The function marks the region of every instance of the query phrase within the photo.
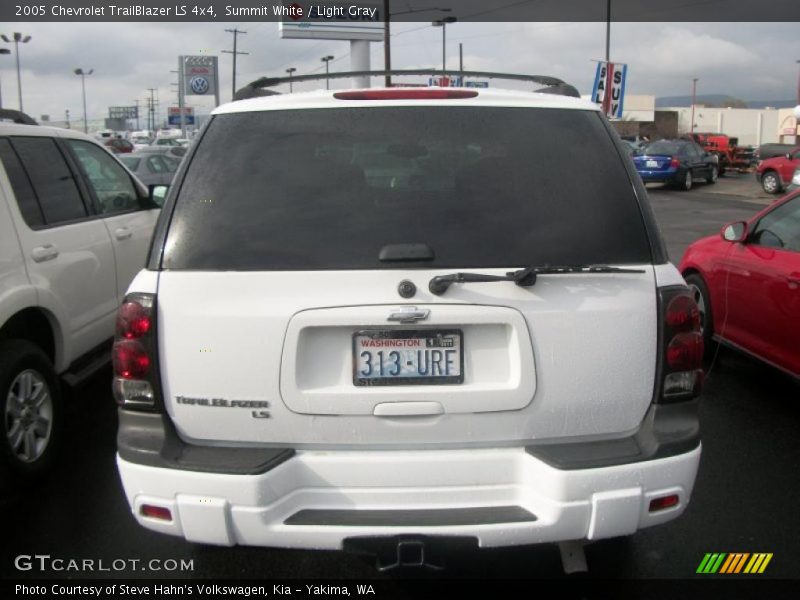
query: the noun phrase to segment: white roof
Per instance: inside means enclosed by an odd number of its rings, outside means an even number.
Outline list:
[[[52,127],[37,125],[31,125],[19,124],[7,121],[0,121],[0,135],[13,135],[36,136],[73,138],[91,141],[97,143],[94,138],[76,130],[56,127]]]
[[[350,91],[375,91],[387,88],[371,88],[360,90],[356,89],[344,90],[321,90],[301,93],[283,94],[230,102],[217,107],[211,114],[297,109],[396,106],[419,106],[423,104],[431,106],[492,106],[569,109],[599,111],[599,107],[587,100],[554,94],[547,94],[514,90],[462,88],[405,88],[417,91],[425,89],[456,89],[477,91],[477,96],[473,98],[449,99],[433,99],[427,100],[415,99],[367,101],[361,100],[341,100],[334,98],[334,93]],[[404,88],[389,88],[395,92]]]

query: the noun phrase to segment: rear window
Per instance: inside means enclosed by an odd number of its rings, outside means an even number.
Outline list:
[[[599,114],[589,111],[493,107],[427,107],[380,107],[250,112],[215,116],[198,146],[181,187],[166,240],[162,266],[168,269],[234,270],[372,269],[404,267],[459,268],[652,262],[642,215],[622,159]],[[382,263],[378,256],[385,245],[427,243],[436,258],[420,263]]]
[[[644,154],[655,155],[668,155],[673,156],[685,151],[688,145],[679,142],[659,141],[648,145],[645,149]]]

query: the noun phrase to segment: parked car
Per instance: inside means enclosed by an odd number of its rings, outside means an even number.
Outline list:
[[[169,185],[171,182],[179,165],[179,161],[163,154],[152,152],[136,152],[120,158],[123,164],[145,185]]]
[[[644,147],[633,159],[637,171],[645,183],[652,182],[665,183],[674,185],[684,190],[690,190],[696,181],[703,180],[710,184],[716,183],[719,173],[719,159],[715,154],[707,152],[694,141],[685,139],[666,139],[653,142]]]
[[[180,162],[187,152],[188,148],[184,146],[164,145],[151,145],[136,151],[139,153],[157,153],[168,156]]]
[[[791,182],[786,190],[790,192],[796,189],[800,188],[800,167],[794,171],[794,173]]]
[[[158,212],[146,189],[96,140],[73,130],[0,123],[0,356],[0,458],[22,474],[41,474],[54,463],[65,424],[61,390],[62,381],[74,386],[109,362],[117,308],[127,287],[144,262]]]
[[[134,145],[129,141],[120,137],[105,138],[104,144],[112,153],[119,154],[130,153],[134,151]]]
[[[131,136],[130,140],[134,148],[133,152],[137,152],[145,148],[149,148],[151,145],[153,140],[149,137],[137,136]]]
[[[182,147],[187,145],[189,141],[183,142],[185,141],[178,138],[165,137],[156,139],[151,145],[156,146],[169,146]]]
[[[763,144],[757,148],[755,155],[756,160],[764,160],[778,156],[783,156],[791,152],[796,148],[796,144],[772,143]]]
[[[736,222],[725,226],[720,234],[701,239],[690,246],[683,258],[679,267],[691,289],[700,311],[703,335],[708,349],[713,348],[712,341],[720,342],[745,352],[800,379],[800,317],[800,197],[800,191],[796,191],[763,210],[746,222]]]
[[[761,183],[762,187],[767,193],[776,194],[781,193],[792,180],[794,172],[800,165],[800,145],[793,148],[790,152],[759,162],[756,171],[756,178]]]
[[[412,535],[417,549],[440,535],[470,537],[483,547],[625,536],[680,516],[689,501],[701,453],[697,415],[702,349],[697,308],[680,274],[668,261],[642,182],[597,105],[578,98],[494,89],[390,88],[270,96],[219,106],[181,168],[167,200],[146,266],[131,285],[119,313],[113,389],[119,406],[118,467],[132,514],[143,527],[203,543],[339,549],[347,542],[388,542]]]

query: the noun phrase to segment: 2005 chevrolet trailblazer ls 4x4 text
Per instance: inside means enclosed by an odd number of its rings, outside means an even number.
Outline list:
[[[117,467],[137,522],[150,529],[204,543],[335,549],[372,540],[462,538],[483,547],[621,537],[680,516],[689,501],[701,453],[697,415],[702,349],[698,309],[678,271],[669,263],[641,181],[612,129],[593,103],[554,94],[489,90],[393,88],[297,94],[239,101],[219,107],[176,177],[157,227],[148,264],[131,285],[118,317],[114,389],[120,408]]]

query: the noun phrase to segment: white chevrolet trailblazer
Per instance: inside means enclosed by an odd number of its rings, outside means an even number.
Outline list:
[[[697,415],[702,349],[698,310],[678,272],[668,261],[643,185],[610,125],[594,104],[558,94],[441,88],[391,88],[307,93],[241,100],[219,107],[175,179],[156,230],[147,266],[130,285],[116,325],[114,394],[119,405],[118,468],[134,516],[142,526],[204,544],[337,549],[377,540],[410,548],[411,555],[440,538],[468,540],[482,547],[622,537],[680,516],[689,502],[701,453]]]

